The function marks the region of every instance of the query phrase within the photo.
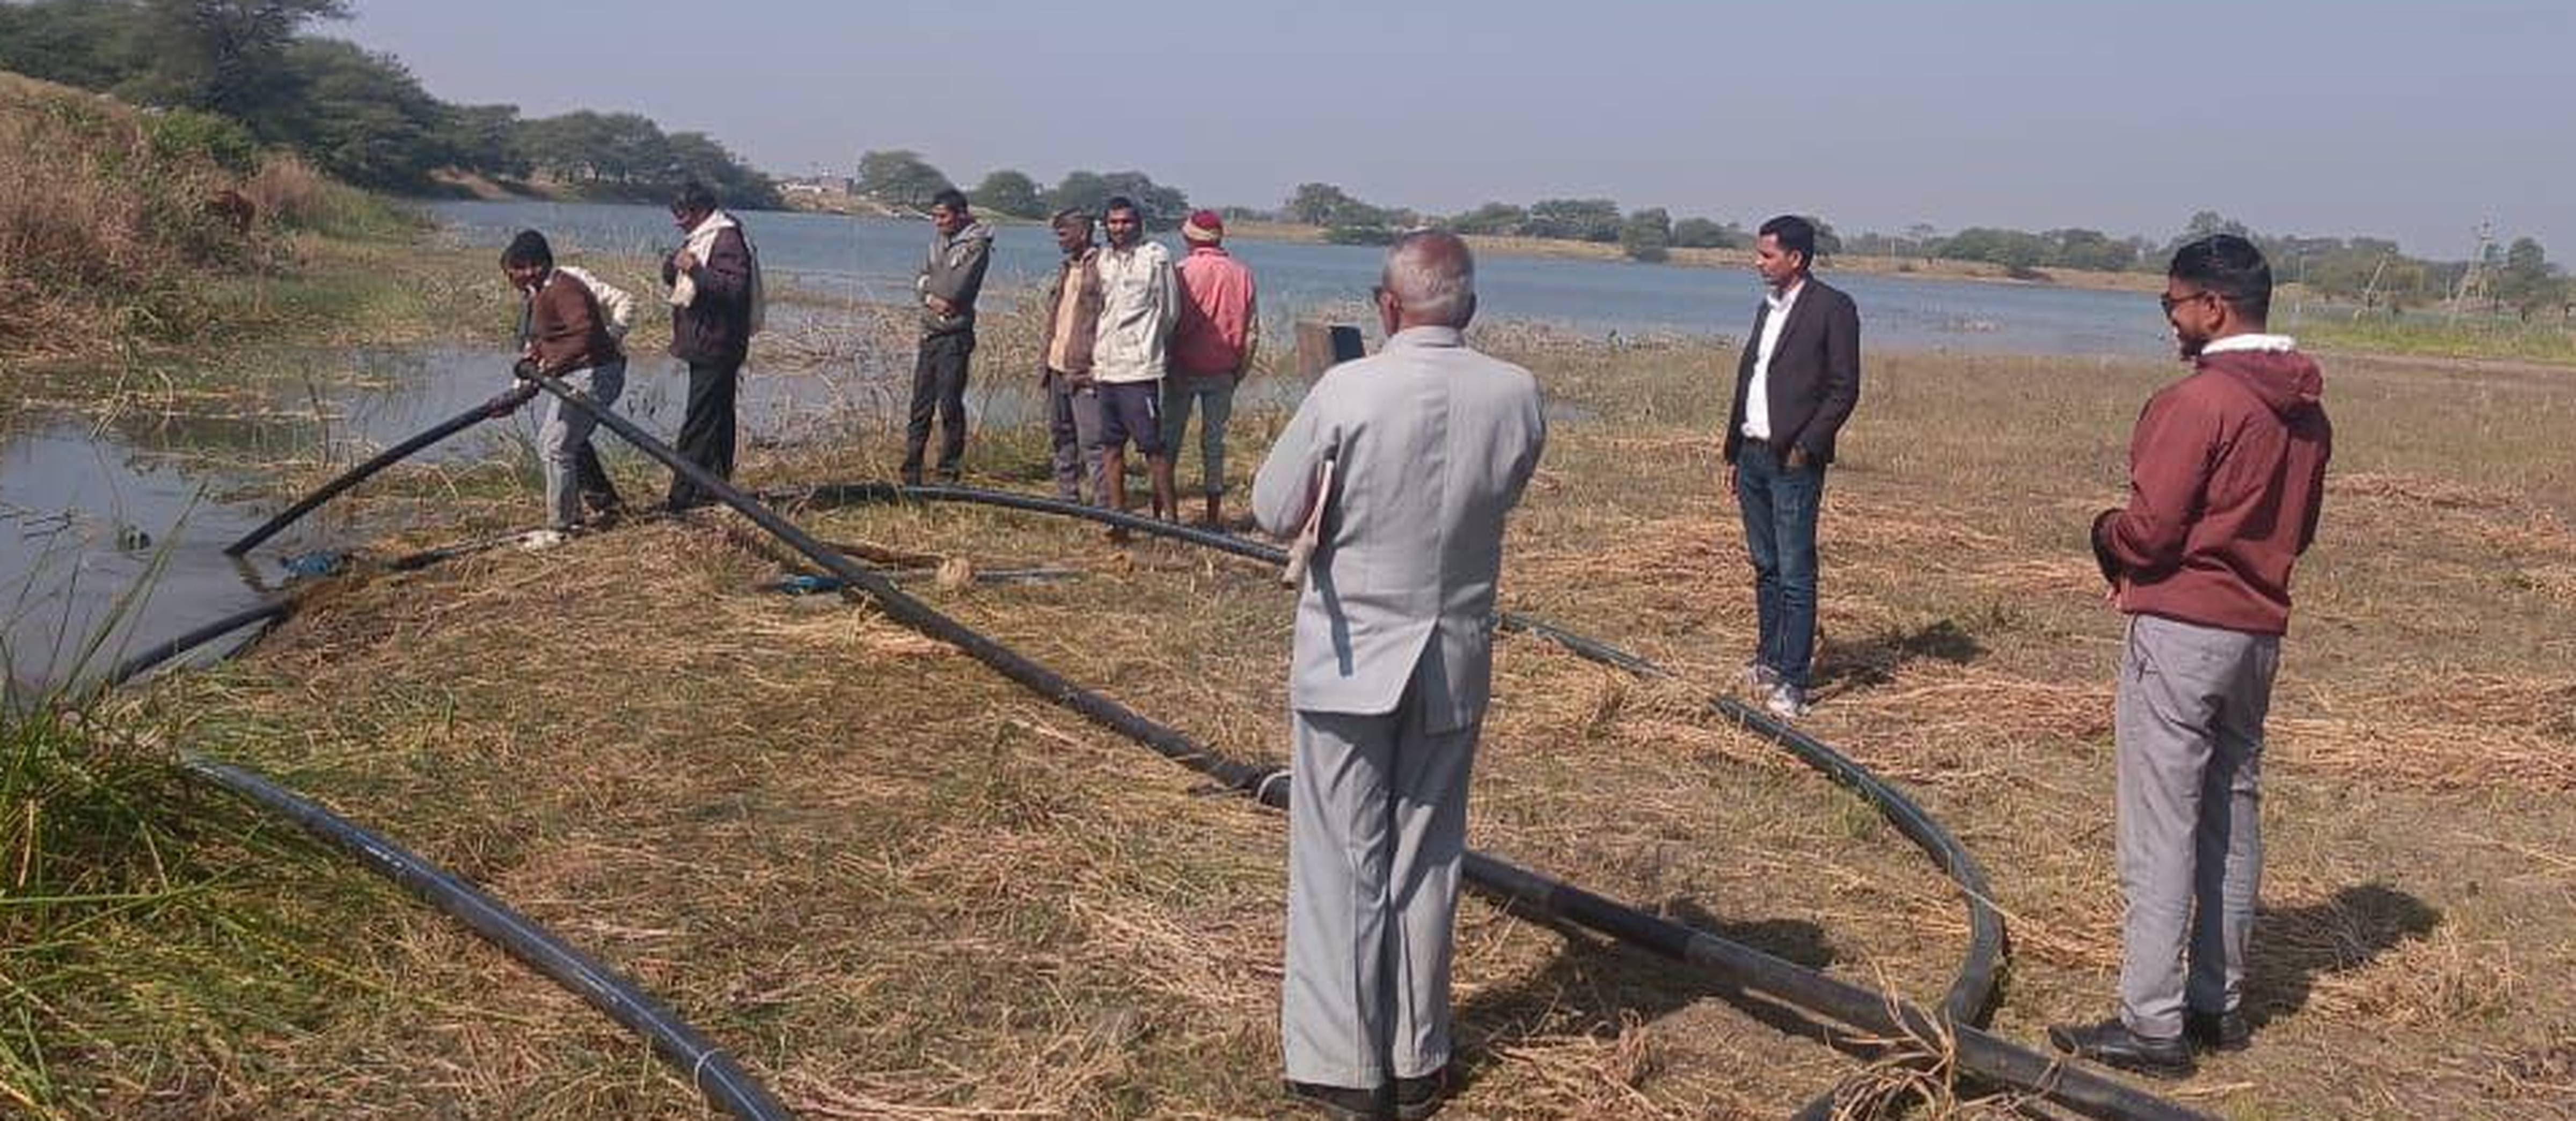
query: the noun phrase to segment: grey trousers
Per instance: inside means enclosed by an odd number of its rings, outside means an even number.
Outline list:
[[[1392,713],[1373,715],[1295,711],[1291,785],[1289,894],[1282,1027],[1285,1075],[1292,1081],[1360,1089],[1430,1074],[1449,1061],[1451,1046],[1449,994],[1453,923],[1465,836],[1466,801],[1479,726],[1434,733],[1426,731],[1412,690]]]
[[[1053,477],[1061,500],[1104,504],[1106,495],[1098,446],[1101,421],[1100,405],[1096,390],[1088,386],[1074,390],[1067,375],[1048,369],[1043,377],[1047,388]],[[1087,499],[1083,492],[1087,485],[1089,492]]]
[[[1202,491],[1206,495],[1221,496],[1226,488],[1225,461],[1225,431],[1231,415],[1237,381],[1231,377],[1184,377],[1171,374],[1163,380],[1163,422],[1162,441],[1166,452],[1177,465],[1195,402],[1201,414]]]
[[[539,417],[538,447],[544,475],[546,505],[550,527],[561,530],[578,525],[583,519],[582,492],[598,493],[609,484],[589,440],[597,423],[590,413],[572,407],[552,395],[542,396]],[[622,393],[626,362],[620,361],[565,374],[562,379],[573,389],[584,390],[602,407],[612,406]],[[605,493],[613,499],[614,491],[611,487]]]
[[[2171,1038],[2182,1034],[2185,1009],[2215,1013],[2238,1008],[2260,879],[2259,780],[2264,723],[2278,661],[2279,638],[2201,626],[2153,616],[2132,616],[2115,696],[2117,861],[2126,904],[2120,1016],[2130,1030],[2144,1037]]]

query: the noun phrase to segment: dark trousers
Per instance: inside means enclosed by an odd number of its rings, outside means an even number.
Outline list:
[[[1803,690],[1808,688],[1817,610],[1817,560],[1816,530],[1825,473],[1824,465],[1811,463],[1793,470],[1784,465],[1768,445],[1747,441],[1737,456],[1737,492],[1748,555],[1755,570],[1759,637],[1756,662],[1777,672],[1782,680]]]
[[[722,479],[731,480],[736,458],[736,401],[741,359],[723,362],[690,362],[686,410],[675,448],[679,455]],[[675,473],[667,502],[672,509],[683,509],[711,502],[713,498]]]
[[[941,423],[942,439],[937,462],[937,473],[942,481],[955,481],[965,448],[967,431],[964,398],[970,358],[976,342],[971,330],[923,336],[918,349],[908,416],[902,474],[905,482],[918,482],[935,410]]]

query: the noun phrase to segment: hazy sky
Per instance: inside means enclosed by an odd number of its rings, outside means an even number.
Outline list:
[[[356,0],[356,19],[321,29],[400,56],[436,95],[454,102],[513,102],[533,117],[582,107],[643,112],[671,130],[703,129],[771,173],[846,172],[863,149],[912,147],[968,187],[995,167],[1021,168],[1046,185],[1070,169],[1141,170],[1207,204],[1277,205],[1299,181],[1328,180],[1369,201],[1448,213],[1490,200],[1593,196],[1747,223],[1786,209],[1819,213],[1846,232],[1911,225],[2082,226],[2165,238],[2198,209],[2216,209],[2267,233],[2391,235],[2418,255],[2466,257],[2480,218],[2576,257],[2576,2],[2379,2],[2375,0],[1953,0],[1947,3],[1438,0],[1064,3],[763,0],[665,5],[604,0]]]

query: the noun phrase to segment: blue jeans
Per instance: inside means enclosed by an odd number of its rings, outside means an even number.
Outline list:
[[[1756,573],[1757,612],[1759,632],[1756,661],[1802,691],[1809,687],[1817,601],[1817,568],[1816,529],[1825,473],[1825,465],[1812,463],[1793,470],[1783,465],[1769,447],[1748,442],[1738,455],[1737,492],[1747,551]]]

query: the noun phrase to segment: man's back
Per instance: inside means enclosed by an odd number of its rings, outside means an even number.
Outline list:
[[[1169,357],[1175,374],[1203,376],[1232,373],[1242,364],[1256,296],[1251,270],[1222,250],[1210,247],[1193,249],[1175,266],[1181,299]]]
[[[1545,441],[1540,395],[1530,372],[1468,350],[1450,328],[1416,328],[1399,333],[1379,355],[1335,367],[1320,379],[1279,442],[1297,461],[1274,456],[1255,482],[1254,509],[1265,527],[1286,535],[1301,521],[1312,471],[1329,452],[1336,464],[1331,513],[1300,606],[1291,703],[1316,711],[1381,712],[1394,708],[1415,665],[1428,654],[1439,659],[1439,673],[1424,676],[1425,701],[1436,728],[1467,720],[1484,705],[1489,631],[1505,516],[1519,500]]]

